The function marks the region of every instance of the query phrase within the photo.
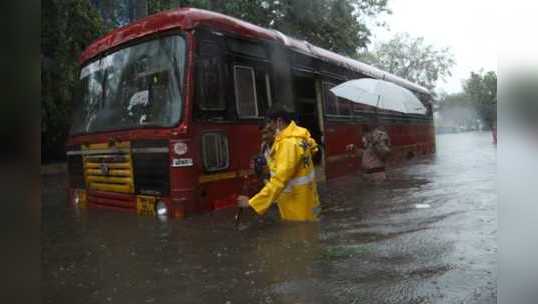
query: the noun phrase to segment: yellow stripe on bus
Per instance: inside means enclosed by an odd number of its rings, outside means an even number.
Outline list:
[[[128,170],[109,170],[108,175],[108,176],[121,177],[130,177],[131,175],[130,171]],[[87,172],[88,176],[96,175],[97,176],[102,176],[102,171],[99,169],[88,169]]]
[[[107,163],[107,167],[111,169],[131,169],[131,164],[129,163]],[[91,169],[99,169],[99,171],[101,167],[101,163],[94,163],[86,161],[86,168]]]
[[[100,191],[118,192],[125,193],[129,193],[133,192],[131,185],[123,185],[109,184],[105,184],[93,182],[89,183],[89,188]]]
[[[131,178],[127,177],[120,177],[100,176],[88,176],[87,179],[90,182],[100,182],[110,184],[130,184],[131,182]]]
[[[127,142],[115,142],[114,145],[109,145],[109,143],[98,143],[86,145],[82,145],[82,149],[85,150],[98,150],[115,148],[122,149],[126,148],[130,148],[131,146],[130,142],[126,141]]]
[[[207,183],[212,182],[229,179],[240,177],[246,177],[254,174],[254,170],[250,169],[246,170],[243,170],[226,172],[222,173],[210,174],[203,175],[199,177],[199,183]]]
[[[235,171],[231,171],[233,172],[216,173],[216,174],[203,175],[199,177],[199,183],[205,183],[217,181],[222,180],[229,179],[237,177],[237,172]]]

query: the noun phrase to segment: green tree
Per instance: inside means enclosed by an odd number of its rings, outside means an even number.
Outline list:
[[[44,0],[42,7],[41,71],[42,85],[42,159],[46,160],[59,158],[63,157],[64,152],[63,148],[69,127],[71,103],[74,92],[78,84],[78,77],[79,71],[78,58],[80,54],[89,43],[102,33],[103,29],[101,17],[91,6],[87,0]]]
[[[439,127],[463,127],[467,129],[474,129],[478,128],[477,121],[479,117],[474,106],[467,95],[462,92],[446,95],[441,97],[438,103],[438,107],[437,111],[439,115],[436,125]]]
[[[132,12],[132,0],[125,0],[121,1],[115,0],[89,0],[92,5],[98,12],[101,17],[106,31],[110,31],[114,28],[125,25],[134,20]]]
[[[497,116],[497,75],[493,70],[486,73],[480,72],[471,72],[470,77],[464,81],[463,87],[464,93],[473,105],[480,117],[490,129],[496,122]]]
[[[372,19],[381,14],[390,12],[386,6],[387,0],[276,0],[272,1],[264,0],[241,0],[237,1],[228,1],[223,7],[222,12],[254,23],[264,27],[274,28],[284,33],[297,38],[306,40],[316,45],[345,55],[352,56],[356,54],[358,48],[363,48],[369,43],[370,31],[363,21],[368,18]]]
[[[413,37],[406,33],[394,35],[396,36],[387,42],[377,44],[370,53],[361,56],[358,58],[377,67],[423,86],[431,90],[435,88],[437,81],[451,75],[451,69],[455,63],[454,58],[449,48],[437,48],[433,45],[426,43],[423,37]]]
[[[369,29],[364,21],[374,19],[381,14],[390,12],[387,7],[387,0],[236,0],[232,1],[216,0],[139,0],[135,2],[146,1],[149,14],[180,7],[194,7],[204,9],[208,9],[248,21],[263,27],[273,28],[297,38],[306,40],[314,44],[330,50],[350,56],[354,56],[359,48],[363,48],[368,45],[371,34]],[[134,20],[132,13],[134,0],[99,0],[97,6],[107,24],[113,27],[124,25]]]
[[[497,105],[497,76],[495,72],[491,71],[485,73],[481,71],[479,72],[471,72],[469,78],[463,81],[463,91],[458,93],[447,95],[440,98],[438,109],[441,117],[445,120],[449,120],[459,125],[468,126],[474,124],[475,119],[480,119],[484,123],[486,127],[490,128],[496,123]]]

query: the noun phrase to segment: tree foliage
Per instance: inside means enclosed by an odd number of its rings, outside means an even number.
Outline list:
[[[377,67],[423,86],[431,90],[435,88],[438,80],[442,80],[451,75],[450,69],[454,66],[455,62],[454,58],[449,48],[438,48],[425,42],[424,38],[420,37],[413,37],[405,32],[397,35],[387,42],[377,44],[370,53],[361,56],[361,59]]]
[[[151,1],[145,0],[88,0],[92,5],[100,14],[107,30],[110,30],[117,27],[123,26],[133,21],[141,18],[147,15],[149,11],[148,7]],[[162,2],[158,0],[154,2]]]
[[[250,15],[247,11],[237,17],[248,20],[265,27],[270,27],[300,39],[304,39],[324,48],[350,56],[354,55],[358,48],[365,47],[369,42],[370,31],[360,20],[367,16],[373,16],[387,11],[386,6],[386,1],[335,0],[296,0],[266,1],[258,0],[256,1],[243,1],[252,6]],[[230,6],[229,13],[234,15],[234,8]]]
[[[71,102],[73,93],[78,83],[78,75],[79,69],[78,58],[80,54],[89,43],[102,33],[103,29],[101,18],[86,0],[44,0],[42,7],[41,71],[42,87],[41,93],[42,97],[42,158],[52,159],[64,156],[63,147],[69,126]]]
[[[491,71],[486,73],[480,72],[471,72],[470,77],[464,81],[463,89],[466,96],[473,105],[482,120],[490,127],[496,122],[497,104],[497,76],[495,72]]]
[[[467,125],[471,124],[473,120],[480,119],[486,127],[490,128],[496,123],[497,103],[497,76],[495,72],[491,71],[486,73],[482,72],[471,72],[469,78],[463,81],[463,92],[447,95],[440,100],[438,112],[445,117],[451,117],[451,120],[457,122],[461,125]]]
[[[316,45],[350,56],[355,56],[357,48],[365,48],[369,42],[370,32],[364,21],[368,19],[372,19],[381,14],[390,12],[387,7],[387,0],[237,0],[233,1],[215,0],[92,0],[99,9],[107,25],[114,27],[124,25],[136,19],[136,15],[132,13],[134,4],[143,1],[147,1],[147,13],[152,14],[161,11],[181,7],[193,7],[211,10],[242,19],[264,27],[273,28],[297,38],[307,40]]]
[[[439,114],[437,118],[436,125],[439,127],[463,127],[467,129],[477,129],[477,120],[479,117],[474,107],[468,98],[463,92],[453,94],[445,95],[441,96],[437,111]]]

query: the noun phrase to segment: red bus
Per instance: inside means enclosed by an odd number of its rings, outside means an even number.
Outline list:
[[[274,103],[282,103],[294,112],[298,124],[309,129],[316,140],[323,148],[315,162],[318,182],[350,174],[360,169],[360,160],[348,147],[362,148],[362,130],[370,115],[377,115],[388,131],[394,148],[390,160],[395,163],[420,154],[434,153],[435,144],[430,92],[424,88],[370,66],[287,36],[277,31],[263,28],[222,14],[197,9],[185,8],[156,14],[111,32],[91,44],[80,56],[81,71],[80,76],[81,94],[75,105],[72,125],[67,145],[70,202],[79,206],[97,207],[177,217],[214,210],[235,205],[235,198],[244,180],[253,177],[251,158],[259,152],[260,134],[258,127],[266,110]],[[362,77],[383,79],[407,88],[416,94],[428,110],[425,114],[405,114],[388,111],[375,112],[373,108],[338,99],[329,91],[331,87],[347,80]]]

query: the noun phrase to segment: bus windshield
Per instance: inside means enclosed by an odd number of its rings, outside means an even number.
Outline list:
[[[149,127],[172,127],[180,120],[182,106],[182,88],[183,84],[186,46],[183,37],[175,35],[137,44],[117,51],[101,58],[83,67],[80,74],[80,98],[75,104],[71,130],[71,134]]]

